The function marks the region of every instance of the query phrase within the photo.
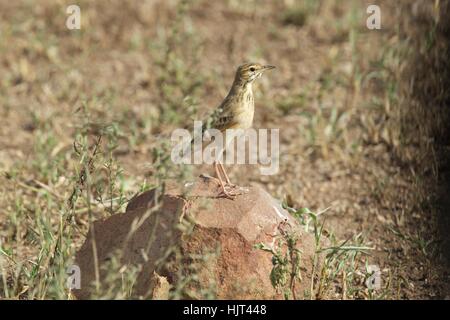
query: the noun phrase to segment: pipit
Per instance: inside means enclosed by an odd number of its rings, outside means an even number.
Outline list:
[[[202,134],[209,129],[213,128],[221,131],[222,135],[229,129],[248,129],[252,127],[254,115],[254,100],[252,88],[252,83],[266,71],[276,67],[269,65],[262,65],[258,63],[245,63],[238,67],[233,83],[229,92],[223,101],[204,125],[202,129]],[[221,162],[218,158],[214,163],[215,172],[221,187],[221,195],[233,199],[238,193],[234,192],[236,185],[232,184]],[[219,159],[227,147],[225,142],[225,148],[219,152]]]

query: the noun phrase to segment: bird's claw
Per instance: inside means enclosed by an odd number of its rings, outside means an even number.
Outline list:
[[[230,200],[234,200],[235,199],[237,195],[229,192],[225,190],[223,190],[219,193],[218,197],[221,198],[225,198]]]
[[[226,184],[219,195],[220,196],[233,200],[239,195],[246,194],[244,193],[248,192],[248,189],[232,184]]]

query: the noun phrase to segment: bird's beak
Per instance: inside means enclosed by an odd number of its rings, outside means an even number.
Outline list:
[[[263,66],[263,69],[264,71],[269,70],[276,68],[275,66],[271,65],[267,65]]]

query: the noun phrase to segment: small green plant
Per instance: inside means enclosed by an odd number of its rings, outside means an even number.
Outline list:
[[[315,254],[313,258],[313,265],[310,288],[310,292],[305,292],[305,296],[309,295],[311,299],[321,299],[327,297],[333,283],[339,281],[344,291],[343,298],[350,296],[354,297],[360,288],[355,289],[356,277],[359,273],[359,255],[366,253],[373,248],[363,245],[361,234],[355,235],[351,245],[348,239],[339,243],[331,232],[324,230],[324,221],[320,222],[319,217],[329,209],[316,213],[306,208],[296,210],[285,205],[284,206],[307,232],[312,232],[315,240]],[[301,252],[297,246],[298,238],[298,232],[287,223],[281,223],[278,229],[277,247],[271,247],[263,243],[258,243],[255,248],[271,253],[273,266],[270,276],[271,282],[274,288],[283,293],[285,299],[297,299],[295,287],[296,281],[302,281],[301,272],[302,268],[301,261]],[[338,279],[338,275],[342,275],[342,279]]]
[[[277,243],[275,248],[262,243],[255,244],[255,248],[268,252],[272,254],[272,261],[273,267],[270,276],[272,285],[278,292],[282,292],[285,299],[287,300],[291,298],[297,299],[296,290],[296,281],[301,281],[302,279],[300,271],[301,263],[301,251],[297,248],[298,236],[296,233],[291,230],[291,226],[286,222],[281,222],[278,228]]]
[[[343,292],[341,297],[345,299],[353,294],[353,282],[355,275],[360,267],[358,258],[360,254],[368,254],[367,252],[373,248],[363,245],[361,234],[356,235],[351,242],[348,239],[340,242],[336,239],[333,233],[324,229],[324,221],[320,223],[318,217],[329,209],[327,209],[316,214],[307,209],[302,209],[301,213],[309,216],[313,223],[313,230],[315,238],[315,250],[313,279],[317,272],[318,279],[317,284],[311,283],[311,296],[320,299],[326,297],[331,288],[331,285],[336,282],[339,282]],[[319,265],[319,256],[324,254],[321,265]],[[339,274],[343,277],[338,279]]]

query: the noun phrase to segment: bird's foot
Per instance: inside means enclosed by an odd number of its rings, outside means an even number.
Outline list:
[[[225,187],[229,189],[234,191],[235,192],[240,194],[244,194],[250,191],[248,190],[250,189],[243,187],[230,183],[226,183],[228,184],[225,184]]]
[[[219,195],[229,199],[233,200],[239,195],[241,195],[247,193],[249,190],[240,186],[229,183],[228,183],[226,184],[225,184]]]
[[[223,189],[218,195],[219,198],[224,198],[228,199],[233,200],[237,197],[237,194],[231,191],[227,191],[226,189]]]
[[[246,188],[230,183],[226,182],[228,183],[223,183],[223,187],[220,192],[218,196],[220,197],[227,198],[233,200],[239,195],[246,194],[249,190]],[[220,179],[211,176],[206,174],[201,174],[200,177],[206,180],[214,180],[217,184],[221,185],[221,183]]]

